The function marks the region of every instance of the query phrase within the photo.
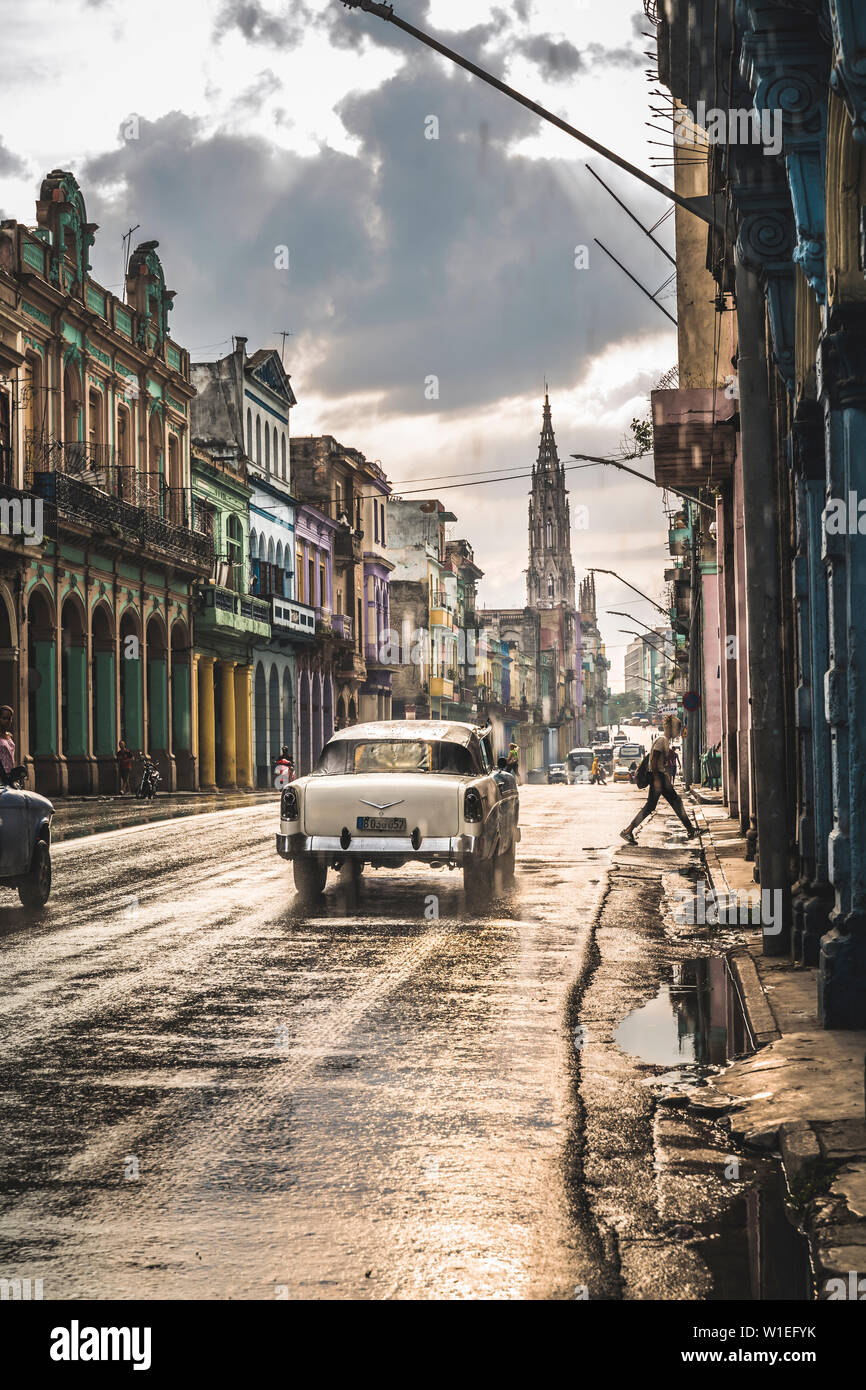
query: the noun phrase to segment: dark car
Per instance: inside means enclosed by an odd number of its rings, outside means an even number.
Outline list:
[[[548,784],[560,783],[568,785],[568,777],[565,764],[560,763],[558,764],[552,764],[549,768],[547,774],[547,780]]]
[[[29,909],[40,909],[49,898],[51,887],[50,826],[55,807],[48,799],[34,792],[24,790],[14,786],[0,786],[0,882],[17,890],[22,904]]]

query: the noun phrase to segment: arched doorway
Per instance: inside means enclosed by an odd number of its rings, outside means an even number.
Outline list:
[[[91,664],[93,751],[97,761],[97,783],[99,790],[108,793],[118,790],[115,755],[117,734],[116,721],[115,641],[112,614],[105,603],[99,603],[93,612],[91,624]]]
[[[312,679],[311,706],[311,764],[314,768],[322,751],[322,696],[321,677],[319,672],[315,672]]]
[[[194,781],[194,774],[192,752],[192,729],[191,644],[189,630],[185,621],[179,618],[171,627],[171,741],[177,773],[177,785],[179,789],[192,790]]]
[[[303,670],[299,682],[299,757],[300,775],[307,775],[311,769],[311,726],[309,673]]]
[[[17,642],[17,635],[14,630],[14,606],[5,585],[0,585],[0,704],[10,704],[16,711],[16,724],[19,724],[20,713],[16,708],[17,702],[15,661]]]
[[[254,685],[255,741],[256,781],[258,787],[268,787],[271,781],[268,763],[267,714],[267,691],[263,663],[259,661],[256,667]]]
[[[58,754],[56,655],[54,611],[46,590],[38,587],[31,595],[28,605],[28,710],[29,748],[25,751],[34,764],[34,783],[37,790],[53,791],[62,790]]]
[[[333,700],[333,685],[329,675],[325,675],[323,679],[322,713],[323,743],[328,743],[334,731]]]
[[[289,750],[290,756],[294,759],[293,699],[292,684],[290,671],[286,668],[283,673],[282,683],[283,697],[283,731],[282,742]]]
[[[154,615],[148,620],[146,632],[147,700],[147,750],[159,769],[166,789],[172,789],[168,707],[168,669],[166,636],[165,627],[161,618]]]
[[[128,608],[122,615],[120,625],[120,735],[132,751],[141,750],[144,745],[141,628],[138,616],[134,610]]]
[[[276,666],[272,664],[269,675],[268,690],[269,756],[271,769],[280,756],[281,717],[280,696],[280,684]]]
[[[336,727],[338,730],[346,727],[346,707],[343,695],[341,694],[338,699],[337,706]]]
[[[355,698],[351,697],[349,701],[348,710],[348,724],[351,726],[357,723],[357,708]]]
[[[87,647],[86,623],[82,604],[77,595],[68,595],[63,603],[61,613],[61,750],[67,764],[68,791],[74,794],[87,794],[91,789],[88,760]]]

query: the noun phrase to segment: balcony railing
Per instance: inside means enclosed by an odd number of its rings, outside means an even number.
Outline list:
[[[110,446],[88,442],[65,443],[57,440],[41,440],[30,436],[25,441],[24,489],[38,491],[37,479],[44,474],[56,473],[156,516],[174,526],[206,535],[212,535],[212,513],[202,508],[191,509],[188,491],[184,488],[168,486],[160,473],[141,471],[118,460],[117,452]]]
[[[316,626],[316,610],[308,605],[289,599],[274,596],[271,600],[272,614],[272,624],[278,635],[289,632],[312,640],[315,636]]]
[[[360,530],[353,530],[346,526],[340,526],[334,534],[333,546],[335,558],[346,560],[361,561],[363,553],[362,545],[364,533]]]
[[[332,613],[331,618],[331,625],[333,633],[338,638],[342,640],[351,642],[353,639],[353,620],[351,616],[343,613]]]
[[[232,614],[248,620],[270,625],[271,619],[271,603],[249,595],[244,595],[214,584],[203,587],[204,609],[211,608],[217,611]]]
[[[32,479],[32,490],[56,510],[57,517],[91,527],[95,531],[137,541],[145,549],[159,552],[210,571],[214,561],[214,545],[212,536],[189,528],[187,501],[182,489],[165,489],[163,512],[136,504],[63,472],[39,470]]]

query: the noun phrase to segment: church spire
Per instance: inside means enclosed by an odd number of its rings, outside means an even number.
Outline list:
[[[543,470],[552,473],[559,468],[559,462],[552,422],[548,391],[545,389],[542,424],[537,461],[533,472]]]
[[[575,579],[570,544],[570,515],[563,467],[560,463],[552,423],[549,393],[545,388],[542,425],[537,459],[532,471],[532,491],[529,506],[529,565],[527,575],[527,601],[529,606],[547,608],[563,605],[571,610],[575,606]]]

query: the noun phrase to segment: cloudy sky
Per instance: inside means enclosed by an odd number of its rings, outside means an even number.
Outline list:
[[[461,518],[452,531],[470,539],[485,575],[481,592],[487,606],[520,604],[524,596],[527,479],[486,484],[482,477],[530,469],[537,449],[544,379],[548,379],[559,452],[616,453],[632,418],[647,416],[649,389],[676,361],[675,328],[594,245],[599,238],[654,292],[672,269],[587,172],[583,147],[389,25],[328,0],[150,0],[145,10],[110,0],[0,0],[5,76],[0,97],[0,212],[30,221],[42,174],[54,167],[72,168],[82,186],[90,219],[100,224],[92,259],[95,278],[120,293],[123,232],[138,224],[133,240],[158,239],[168,284],[177,291],[171,333],[201,361],[228,351],[232,334],[246,334],[250,348],[279,344],[278,331],[289,330],[285,359],[298,398],[293,433],[327,432],[381,461],[398,492],[425,486]],[[638,165],[648,169],[660,135],[650,130],[649,28],[639,0],[396,0],[397,13],[478,62]],[[589,526],[572,534],[575,565],[616,569],[640,588],[660,599],[667,533],[660,492],[605,467],[570,472],[572,510],[584,506]],[[598,577],[602,625],[618,685],[629,623],[606,612],[610,606],[654,624],[656,613],[616,581]],[[666,203],[596,156],[588,160],[648,225],[666,213]],[[589,247],[589,267],[575,268],[577,246]],[[670,245],[672,218],[657,233]],[[661,302],[675,310],[672,286]],[[438,400],[425,386],[438,378]]]

